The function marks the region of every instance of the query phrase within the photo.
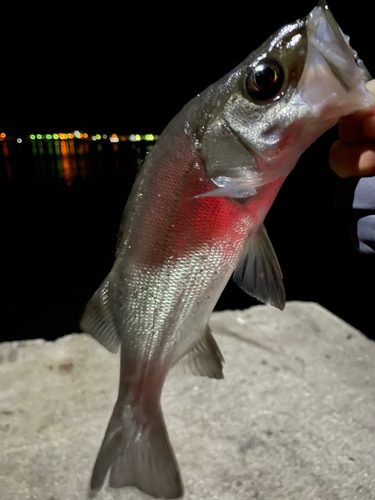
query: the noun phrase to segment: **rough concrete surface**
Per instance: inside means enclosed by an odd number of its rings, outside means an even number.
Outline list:
[[[216,312],[212,315],[211,324],[226,360],[224,380],[220,381],[184,375],[170,376],[163,392],[163,407],[170,436],[180,465],[185,487],[185,498],[191,500],[235,499],[278,500],[373,500],[375,496],[375,343],[315,303],[289,302],[284,313],[264,305],[241,311]],[[91,470],[116,397],[118,357],[108,352],[87,335],[74,334],[51,343],[41,340],[0,344],[0,500],[73,500],[85,498]],[[97,500],[124,498],[130,500],[150,498],[129,487],[121,493],[102,491]]]

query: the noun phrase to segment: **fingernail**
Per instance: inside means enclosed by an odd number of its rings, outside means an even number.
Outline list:
[[[360,170],[362,175],[370,175],[374,173],[375,165],[375,149],[367,149],[366,151],[361,154],[358,164],[359,170]]]

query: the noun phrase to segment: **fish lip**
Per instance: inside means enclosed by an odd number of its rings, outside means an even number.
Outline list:
[[[371,80],[372,76],[362,61],[358,56],[357,52],[349,45],[349,38],[342,31],[335,19],[326,1],[324,0],[319,0],[319,1],[315,8],[306,16],[305,20],[307,27],[314,23],[314,14],[316,18],[317,12],[318,10],[322,14],[335,39],[338,44],[343,55],[354,60],[358,67],[363,70],[364,75],[364,79],[366,82]],[[316,47],[324,58],[334,74],[345,90],[350,88],[350,83],[345,77],[345,73],[348,73],[340,68],[333,61],[327,58],[318,45]],[[314,33],[312,38],[314,38]]]
[[[318,4],[305,18],[307,39],[307,51],[304,69],[297,86],[297,93],[302,103],[309,109],[310,117],[316,119],[321,122],[338,120],[340,116],[350,113],[374,103],[374,98],[364,86],[370,75],[364,65],[358,58],[356,53],[349,44],[349,38],[342,31],[331,13],[325,0],[320,0]]]
[[[353,57],[356,63],[364,71],[366,82],[372,79],[371,75],[365,66],[362,60],[358,58],[357,54],[349,45],[348,41],[344,39],[344,34],[335,19],[326,1],[324,0],[319,0],[316,8],[320,9],[323,14],[326,21],[341,49],[344,54],[346,53]],[[350,84],[345,80],[345,75],[337,65],[335,65],[333,61],[329,60],[321,50],[317,47],[320,53],[346,92],[350,92]],[[309,21],[310,15],[314,12],[312,11],[307,17],[307,24]]]
[[[330,8],[325,0],[319,0],[316,7],[321,9],[323,13],[328,24],[340,45],[343,51],[349,51],[355,60],[357,64],[364,72],[366,81],[371,81],[372,77],[370,73],[366,67],[363,62],[358,56],[357,52],[352,49],[349,45],[345,38],[343,33],[331,12]]]
[[[346,93],[350,92],[351,88],[349,84],[345,80],[345,78],[339,67],[337,66],[325,56],[325,54],[319,50],[320,53],[331,70],[334,75],[337,79]]]

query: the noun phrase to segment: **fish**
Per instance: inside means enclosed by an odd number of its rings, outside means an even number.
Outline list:
[[[175,499],[183,496],[183,484],[177,461],[166,429],[160,401],[164,383],[169,372],[179,368],[196,375],[222,380],[224,358],[208,324],[210,316],[218,299],[231,276],[242,289],[262,302],[283,309],[286,301],[280,266],[264,225],[264,220],[283,183],[304,151],[342,116],[374,104],[374,97],[364,86],[371,76],[336,22],[327,4],[321,1],[306,17],[283,26],[229,73],[188,102],[166,127],[145,160],[132,189],[123,214],[113,267],[85,308],[80,327],[111,352],[121,351],[118,397],[92,472],[90,491],[93,498],[104,487],[115,488],[134,487],[155,498]]]

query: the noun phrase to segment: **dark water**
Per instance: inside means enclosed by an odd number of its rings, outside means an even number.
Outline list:
[[[153,142],[142,141],[113,143],[109,141],[55,140],[0,142],[3,149],[0,159],[1,171],[1,227],[4,252],[1,261],[1,275],[3,292],[1,340],[23,339],[40,337],[51,339],[79,330],[78,325],[85,304],[112,266],[118,229],[122,213],[136,174]],[[374,334],[372,314],[374,301],[375,260],[358,255],[350,241],[345,225],[345,218],[333,208],[333,189],[335,178],[327,166],[328,149],[334,137],[327,135],[304,154],[299,164],[284,185],[266,220],[267,228],[283,270],[287,300],[301,300],[318,302],[372,338]],[[217,305],[217,309],[250,307],[258,302],[242,292],[230,281]]]

